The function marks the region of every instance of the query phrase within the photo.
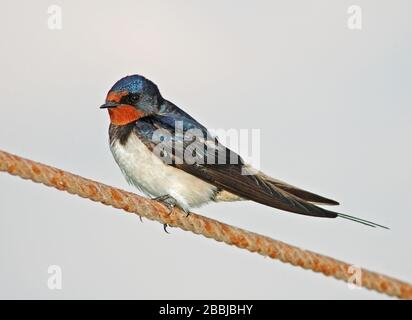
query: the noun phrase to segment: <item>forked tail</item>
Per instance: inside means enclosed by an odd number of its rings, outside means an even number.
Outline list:
[[[338,217],[340,217],[349,220],[366,225],[372,227],[378,227],[382,228],[390,230],[388,229],[391,229],[387,227],[373,222],[356,217],[340,213],[337,213]]]

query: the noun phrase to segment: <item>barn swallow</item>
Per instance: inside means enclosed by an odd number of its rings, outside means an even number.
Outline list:
[[[156,84],[140,75],[131,75],[120,79],[108,92],[105,103],[100,108],[109,110],[110,122],[109,134],[110,140],[110,149],[126,180],[145,194],[163,203],[171,208],[177,206],[186,212],[210,202],[251,200],[261,204],[293,213],[316,217],[331,218],[339,217],[374,227],[385,227],[360,218],[324,209],[317,205],[339,205],[336,201],[332,200],[275,179],[251,168],[239,155],[222,145],[207,129],[188,114],[172,103],[162,97]],[[169,149],[159,153],[157,147],[160,141],[153,136],[159,131],[172,133],[163,140],[170,142]],[[186,139],[185,133],[194,130],[201,133],[203,137],[199,139]],[[196,146],[194,155],[188,160],[185,155],[185,148]],[[211,156],[222,158],[227,161],[208,161]],[[176,134],[176,122],[181,126],[183,134]]]

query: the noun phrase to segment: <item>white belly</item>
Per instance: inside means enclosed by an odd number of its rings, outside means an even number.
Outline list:
[[[169,195],[176,199],[178,204],[182,209],[187,210],[193,207],[198,207],[212,200],[217,188],[181,170],[165,164],[157,157],[141,142],[137,136],[132,133],[125,145],[121,145],[119,141],[115,141],[111,146],[111,150],[115,159],[122,171],[128,182],[138,188],[147,195],[155,197]]]

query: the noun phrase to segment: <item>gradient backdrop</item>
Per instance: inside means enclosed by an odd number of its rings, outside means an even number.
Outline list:
[[[127,74],[140,73],[157,83],[164,97],[174,102],[210,128],[259,128],[262,134],[262,170],[276,177],[341,201],[340,211],[391,226],[391,231],[370,228],[343,220],[324,220],[290,214],[252,203],[214,204],[196,211],[207,216],[287,242],[412,282],[411,231],[412,216],[411,189],[412,81],[411,2],[407,0],[377,1],[293,1],[15,1],[5,0],[0,15],[0,93],[0,149],[14,153],[128,190],[134,190],[124,180],[109,151],[107,130],[109,122],[106,112],[98,109],[113,83]],[[267,299],[284,298],[343,299],[386,298],[382,295],[361,289],[352,290],[344,283],[175,229],[166,235],[160,224],[145,220],[142,224],[136,216],[0,173],[0,298],[224,298]],[[363,30],[349,30],[347,9],[354,3],[363,9]],[[49,30],[47,9],[52,3],[62,7],[62,30]],[[49,265],[59,265],[63,273],[63,290],[48,290]]]

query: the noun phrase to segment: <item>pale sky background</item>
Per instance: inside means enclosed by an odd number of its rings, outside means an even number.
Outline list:
[[[391,230],[374,229],[339,219],[323,220],[286,213],[253,203],[214,204],[195,211],[225,222],[411,282],[412,278],[411,235],[412,214],[411,193],[412,80],[411,1],[327,1],[83,1],[17,1],[5,0],[0,15],[0,88],[1,92],[0,149],[39,161],[125,189],[135,191],[124,180],[109,151],[107,130],[109,122],[106,112],[98,109],[113,83],[127,74],[140,73],[157,83],[164,97],[177,104],[207,126],[213,128],[259,128],[262,134],[262,170],[278,178],[341,201],[340,211],[390,226]],[[102,205],[0,173],[0,298],[96,298],[177,299],[181,298],[306,299],[381,299],[385,296],[362,289],[352,290],[344,283],[176,229],[165,235],[161,225]],[[363,8],[363,30],[354,32],[347,28],[347,9],[354,3]],[[47,9],[50,4],[61,5],[63,17],[63,30],[49,30]],[[49,265],[60,265],[63,273],[63,290],[53,291],[47,287]]]

